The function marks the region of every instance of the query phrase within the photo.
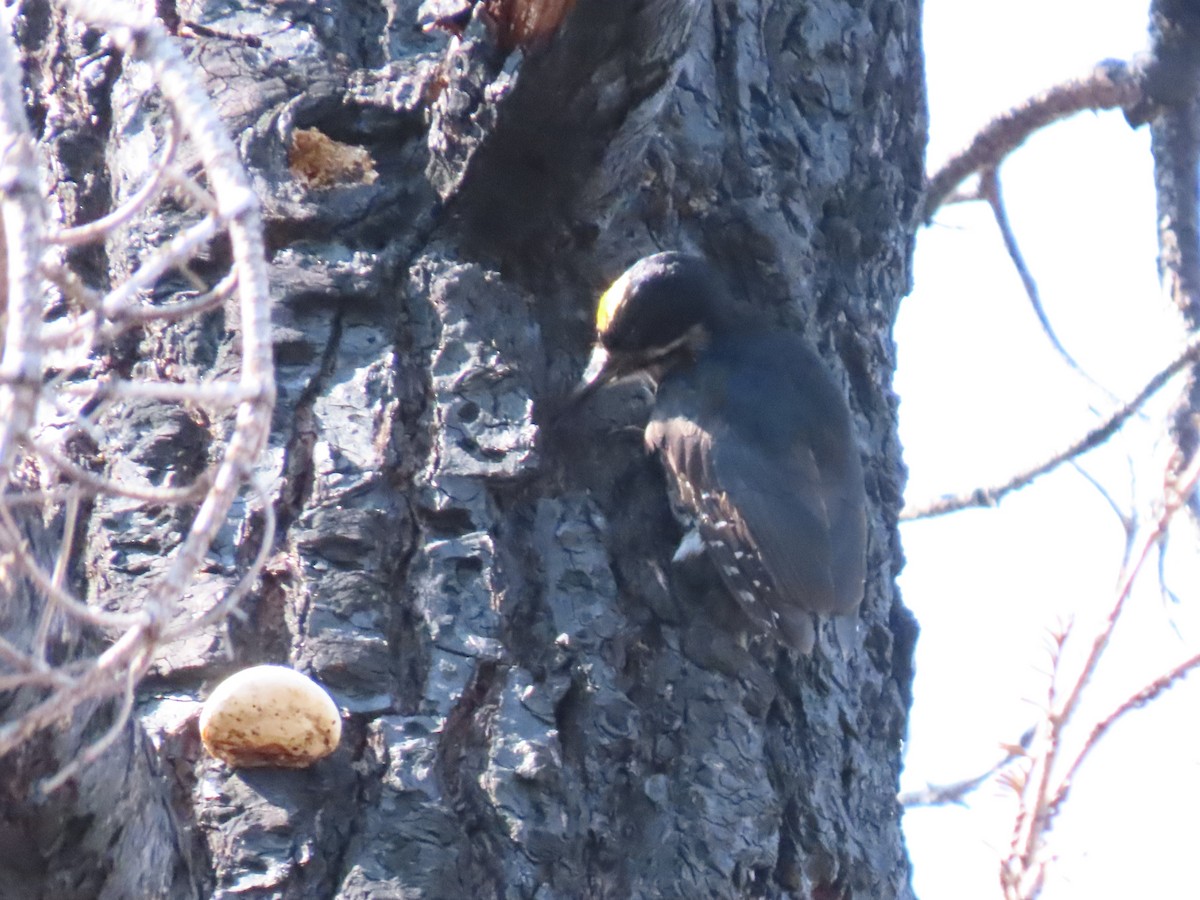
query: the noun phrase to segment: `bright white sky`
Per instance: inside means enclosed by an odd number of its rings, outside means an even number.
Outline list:
[[[1001,507],[903,526],[908,564],[900,580],[905,598],[922,625],[904,788],[951,782],[984,770],[1035,721],[1048,681],[1048,631],[1073,614],[1082,644],[1111,603],[1123,545],[1121,527],[1105,501],[1078,473],[1066,468],[1002,502]],[[1002,480],[1079,436],[1113,405],[1063,365],[1042,334],[984,205],[948,208],[918,238],[915,293],[904,301],[896,332],[900,353],[901,434],[910,471],[907,498],[913,502]],[[1001,170],[1010,216],[1060,339],[1093,376],[1122,398],[1130,397],[1182,345],[1182,327],[1160,293],[1156,275],[1155,216],[1148,132],[1130,130],[1118,113],[1079,116],[1034,138]],[[1200,896],[1194,867],[1200,839],[1200,677],[1199,673],[1149,710],[1132,714],[1105,739],[1079,777],[1051,839],[1058,857],[1044,898],[1188,898]],[[1106,58],[1127,58],[1146,47],[1146,0],[1011,0],[1005,4],[926,0],[925,31],[931,124],[930,166],[935,169],[991,115]],[[1011,793],[993,783],[971,796],[967,807],[912,810],[904,821],[920,900],[1000,897],[997,865],[1007,846],[1015,807]],[[1176,541],[1172,585],[1184,604],[1164,604],[1151,574],[1118,631],[1104,674],[1094,683],[1093,715],[1101,714],[1200,645],[1200,581],[1188,565],[1200,539],[1180,529]],[[1163,446],[1158,423],[1145,420],[1111,447],[1085,457],[1084,466],[1126,507],[1148,511],[1161,481]]]

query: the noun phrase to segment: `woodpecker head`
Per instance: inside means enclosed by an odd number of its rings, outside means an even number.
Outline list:
[[[601,297],[596,314],[597,343],[583,378],[580,394],[588,394],[603,385],[634,374],[645,373],[657,382],[666,371],[697,356],[707,346],[713,332],[727,327],[732,315],[732,303],[719,276],[704,259],[677,252],[663,252],[641,259],[623,273]]]

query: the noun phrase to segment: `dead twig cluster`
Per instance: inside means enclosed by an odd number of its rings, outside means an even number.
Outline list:
[[[1074,636],[1073,628],[1065,628],[1055,636],[1052,672],[1042,721],[1035,734],[1021,771],[1009,773],[1008,781],[1017,793],[1018,808],[1008,853],[1001,864],[1001,883],[1005,900],[1032,900],[1040,894],[1052,857],[1047,848],[1047,837],[1068,796],[1077,772],[1106,733],[1127,714],[1150,703],[1200,665],[1200,654],[1193,655],[1168,669],[1093,722],[1081,744],[1071,747],[1070,734],[1088,726],[1077,723],[1079,708],[1086,689],[1105,654],[1138,577],[1166,533],[1173,517],[1188,503],[1200,480],[1200,453],[1168,485],[1159,512],[1139,534],[1134,534],[1118,579],[1114,600],[1104,621],[1093,637],[1083,662],[1071,677],[1063,671],[1063,649]]]
[[[34,598],[32,637],[0,635],[0,701],[8,697],[9,720],[0,726],[0,755],[11,751],[36,732],[68,716],[86,701],[116,698],[110,728],[43,786],[51,790],[103,751],[128,723],[136,685],[163,644],[222,620],[256,581],[273,541],[273,513],[253,472],[267,439],[274,397],[267,276],[259,207],[236,151],[193,70],[157,21],[134,18],[133,6],[102,0],[64,0],[68,15],[103,32],[128,65],[148,67],[173,123],[146,181],[110,213],[91,223],[59,228],[53,222],[24,109],[21,62],[7,22],[0,30],[0,206],[8,290],[0,310],[4,339],[0,368],[0,617],[11,615],[20,598]],[[138,598],[114,613],[75,595],[67,574],[76,546],[81,509],[99,496],[152,507],[188,506],[191,526],[163,567],[138,582]],[[204,472],[187,484],[137,482],[115,473],[106,454],[102,415],[117,405],[151,402],[182,404],[198,420],[228,423],[220,449]],[[224,306],[240,342],[240,369],[192,383],[147,375],[154,367],[134,367],[131,373],[108,371],[100,362],[114,340],[132,329],[160,326]],[[248,489],[261,503],[260,550],[243,575],[202,612],[181,618],[177,609],[236,500]],[[166,199],[187,211],[180,231],[143,255],[131,273],[109,289],[91,288],[71,267],[66,249],[108,240]],[[39,559],[21,523],[32,509],[62,527],[54,564]],[[191,274],[188,263],[220,237],[228,243],[230,262],[228,274],[210,286]],[[65,623],[92,636],[96,654],[79,656],[51,652],[50,635]],[[195,289],[153,300],[170,272],[190,277]],[[184,168],[177,159],[186,144],[197,164]],[[79,459],[80,444],[97,449],[87,459]]]

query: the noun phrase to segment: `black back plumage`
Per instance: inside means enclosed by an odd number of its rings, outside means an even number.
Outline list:
[[[862,597],[865,573],[866,504],[861,465],[845,400],[825,365],[800,337],[735,311],[719,280],[703,260],[676,254],[663,254],[640,261],[626,273],[621,297],[605,297],[599,319],[601,344],[616,358],[611,371],[626,374],[642,365],[659,378],[655,407],[645,433],[647,447],[659,455],[667,473],[672,500],[682,519],[693,521],[720,576],[747,616],[763,630],[777,628],[788,643],[807,653],[815,638],[814,615],[834,616],[853,624]],[[603,325],[620,327],[607,334]]]

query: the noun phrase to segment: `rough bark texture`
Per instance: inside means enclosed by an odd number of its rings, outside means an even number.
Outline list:
[[[476,18],[460,38],[418,28],[418,1],[185,3],[159,9],[202,70],[262,193],[273,256],[279,400],[272,458],[282,533],[267,579],[228,634],[201,635],[171,649],[141,692],[140,720],[112,753],[48,803],[27,798],[21,788],[86,737],[65,729],[0,769],[0,897],[670,898],[733,897],[893,898],[911,896],[895,798],[916,631],[893,585],[901,560],[895,521],[904,477],[896,431],[891,324],[907,285],[925,142],[917,3],[900,0],[801,3],[761,0],[580,0],[552,41],[504,57]],[[640,449],[647,396],[635,386],[609,393],[588,418],[564,420],[559,401],[583,367],[597,292],[633,259],[662,248],[699,249],[727,272],[746,297],[807,336],[846,386],[864,459],[870,505],[869,579],[857,654],[797,659],[765,643],[732,641],[702,571],[676,572],[669,561],[677,538],[659,469]],[[28,3],[21,28],[42,139],[77,219],[135,185],[157,113],[150,89],[110,60],[101,42]],[[259,661],[288,662],[322,680],[351,715],[341,749],[310,771],[235,773],[198,752],[196,702],[230,669]],[[95,603],[108,603],[173,545],[180,523],[96,504],[79,570]],[[149,407],[110,421],[148,477],[201,464],[217,433]],[[301,127],[368,149],[379,177],[308,186],[288,169],[288,147]],[[203,327],[142,335],[138,351],[177,371],[223,358],[232,324],[215,315]],[[140,250],[136,239],[96,255],[96,278],[118,278]],[[233,533],[213,554],[234,572],[253,536]]]
[[[1126,116],[1134,127],[1149,121],[1154,171],[1159,245],[1158,264],[1161,284],[1182,315],[1190,333],[1200,326],[1200,212],[1197,208],[1200,186],[1200,9],[1179,0],[1155,0],[1150,7],[1151,51],[1143,72],[1145,101]],[[1178,448],[1176,471],[1182,471],[1200,448],[1200,429],[1194,411],[1200,407],[1200,379],[1193,367],[1173,416],[1172,435]],[[1188,502],[1194,516],[1200,516],[1200,502],[1194,494]]]

